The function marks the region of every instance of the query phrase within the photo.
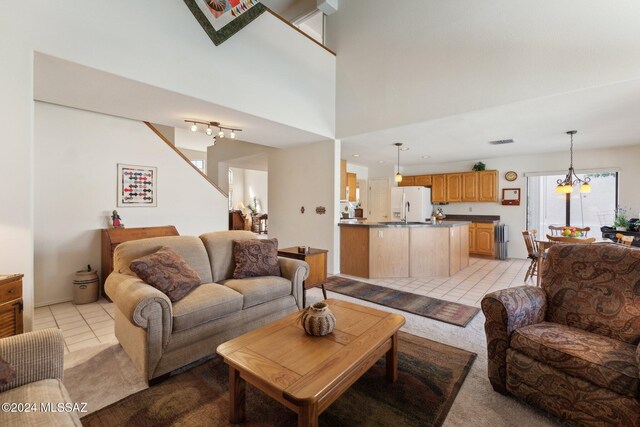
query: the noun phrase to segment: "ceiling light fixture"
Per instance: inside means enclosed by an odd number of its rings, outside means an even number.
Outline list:
[[[396,143],[394,144],[397,148],[398,163],[397,166],[397,172],[395,176],[395,182],[399,183],[400,182],[401,182],[403,178],[400,172],[400,152],[401,148],[400,147],[404,144],[400,143]]]
[[[580,193],[591,193],[590,180],[587,176],[584,180],[579,178],[576,174],[573,167],[573,136],[578,132],[575,130],[565,132],[571,137],[570,152],[570,166],[567,174],[564,179],[557,180],[556,192],[560,194],[569,194],[573,192],[574,185],[580,184]]]
[[[216,137],[221,139],[226,137],[224,130],[229,131],[229,137],[234,140],[236,136],[236,132],[241,132],[243,129],[234,128],[223,126],[218,122],[210,121],[212,122],[207,122],[195,120],[183,120],[187,123],[192,123],[189,129],[193,132],[198,131],[198,124],[206,125],[207,127],[205,131],[206,135],[210,136],[214,134],[214,128],[218,128],[218,132],[214,139],[214,145],[216,141]]]
[[[407,147],[403,147],[399,149],[402,151],[407,151],[411,148]]]
[[[353,157],[357,157],[356,158],[360,156],[359,154],[353,154]]]
[[[428,159],[432,156],[427,155],[423,155],[422,158],[423,159]]]
[[[379,164],[383,164],[386,162],[383,160],[378,161]]]

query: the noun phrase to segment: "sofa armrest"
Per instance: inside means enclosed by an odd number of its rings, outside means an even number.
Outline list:
[[[639,375],[640,373],[640,343],[639,343],[636,348],[636,359]],[[639,387],[638,393],[638,397],[640,400],[640,389]]]
[[[519,328],[544,321],[547,302],[545,292],[539,288],[528,286],[522,286],[498,291],[486,295],[482,300],[481,304],[485,319],[485,330],[487,342],[488,358],[488,373],[490,381],[495,391],[502,393],[507,393],[506,386],[506,351],[509,346],[510,337],[512,332]]]
[[[0,388],[0,393],[26,384],[47,379],[63,379],[64,339],[61,330],[52,328],[17,335],[0,339],[0,356],[10,364],[15,373],[15,379]]]
[[[167,295],[146,283],[137,277],[119,273],[111,273],[108,277],[105,283],[105,289],[107,294],[115,304],[120,312],[134,325],[147,329],[154,313],[161,313],[162,335],[164,346],[167,342],[172,330],[172,304]]]
[[[303,282],[309,276],[309,265],[304,261],[293,259],[292,258],[278,257],[281,271],[281,276],[291,281],[292,285],[292,293],[296,301],[298,308],[302,309]]]

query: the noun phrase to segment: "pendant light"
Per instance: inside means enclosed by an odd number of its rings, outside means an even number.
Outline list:
[[[400,182],[401,182],[403,178],[400,172],[400,147],[404,144],[400,143],[396,143],[394,144],[397,148],[397,153],[398,159],[397,168],[397,172],[395,176],[395,182],[399,183]]]
[[[590,178],[587,177],[583,180],[576,175],[573,167],[573,136],[578,132],[575,130],[565,132],[571,137],[570,150],[570,166],[567,174],[564,179],[557,180],[556,194],[568,194],[573,193],[573,189],[574,185],[580,185],[579,189],[580,193],[591,193]]]

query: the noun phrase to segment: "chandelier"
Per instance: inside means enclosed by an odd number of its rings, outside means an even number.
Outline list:
[[[401,182],[403,178],[400,172],[400,147],[404,144],[400,143],[394,143],[395,146],[397,146],[398,160],[397,168],[397,172],[395,176],[395,182]]]
[[[580,193],[591,193],[590,180],[587,176],[584,180],[579,178],[576,174],[573,167],[573,136],[578,132],[575,130],[565,132],[571,137],[570,154],[570,166],[567,174],[564,179],[557,180],[556,193],[563,194],[569,194],[573,192],[575,186],[580,185]]]
[[[236,132],[241,132],[242,130],[240,129],[223,126],[218,122],[206,122],[194,120],[183,120],[187,123],[192,123],[190,130],[194,132],[198,131],[198,124],[205,125],[207,126],[205,133],[209,136],[213,135],[214,146],[217,138],[221,139],[226,137],[224,130],[229,131],[229,137],[234,140],[236,136]],[[214,136],[214,131],[216,127],[218,131]]]

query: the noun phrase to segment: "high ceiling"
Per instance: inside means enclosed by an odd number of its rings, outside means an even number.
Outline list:
[[[379,165],[381,161],[393,164],[396,160],[397,153],[393,143],[400,142],[410,149],[402,153],[402,165],[412,165],[469,160],[516,155],[550,152],[566,152],[570,143],[565,131],[575,129],[579,131],[574,140],[575,149],[579,150],[640,144],[640,79],[565,94],[526,101],[386,130],[346,138],[342,140],[342,157],[352,163],[367,166]],[[490,145],[488,141],[513,139],[516,143],[505,145]]]

